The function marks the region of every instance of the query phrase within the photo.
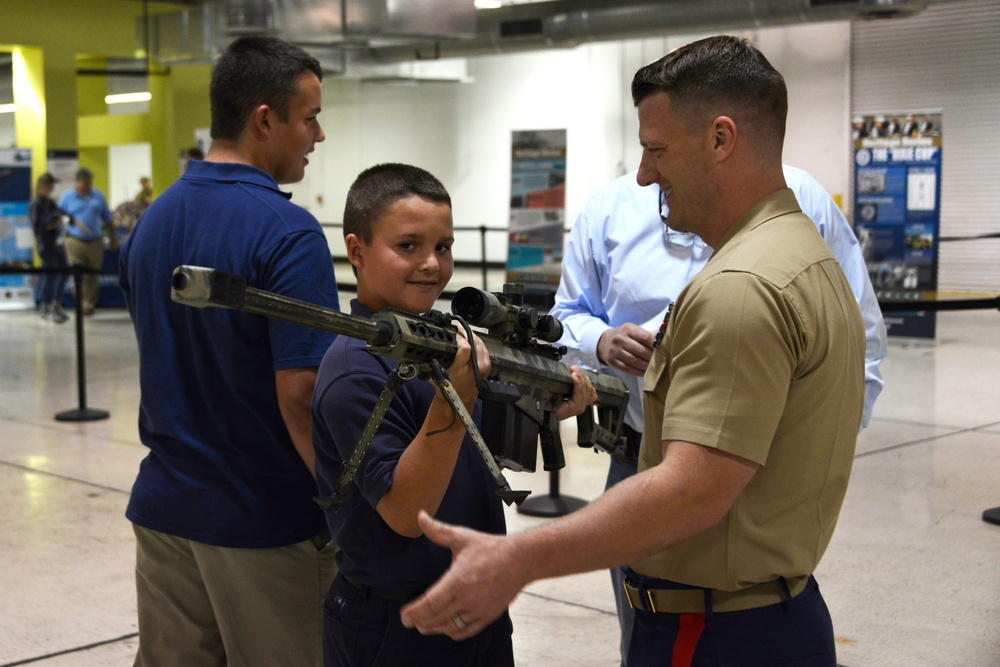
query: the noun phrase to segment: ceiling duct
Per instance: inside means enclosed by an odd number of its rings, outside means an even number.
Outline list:
[[[209,0],[199,7],[153,16],[153,58],[159,63],[211,62],[230,41],[243,34],[276,34],[309,50],[329,72],[365,78],[374,76],[372,68],[383,68],[374,78],[423,78],[388,65],[414,61],[424,61],[556,48],[567,48],[590,42],[706,32],[732,31],[793,24],[840,20],[903,17],[922,11],[928,3],[953,0],[548,0],[511,5],[491,10],[475,10],[471,0]],[[450,80],[466,80],[459,73]],[[438,72],[426,78],[438,80]]]
[[[440,40],[429,46],[419,44],[370,48],[364,56],[376,62],[385,62],[474,56],[553,48],[566,48],[589,42],[727,30],[753,29],[770,26],[872,17],[885,18],[910,15],[924,9],[928,0],[649,0],[634,2],[623,0],[550,0],[478,11],[476,37],[464,40]]]
[[[240,36],[264,34],[275,35],[304,47],[335,48],[351,50],[382,46],[421,43],[474,37],[476,33],[476,13],[471,0],[290,0],[215,0],[193,8],[153,16],[153,57],[160,63],[211,62],[229,42]]]

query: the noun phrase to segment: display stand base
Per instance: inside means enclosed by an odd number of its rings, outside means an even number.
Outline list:
[[[107,411],[98,409],[86,408],[81,408],[77,409],[72,409],[57,413],[54,418],[58,421],[75,422],[93,421],[107,419],[111,414]]]
[[[566,515],[583,507],[588,503],[584,500],[569,496],[561,496],[544,495],[546,496],[528,497],[516,510],[521,514],[530,516],[551,517],[558,517]]]

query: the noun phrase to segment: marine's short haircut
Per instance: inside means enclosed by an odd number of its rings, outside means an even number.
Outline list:
[[[783,78],[762,53],[745,39],[723,35],[699,40],[678,48],[657,61],[638,70],[633,79],[631,90],[634,104],[638,106],[647,97],[659,92],[667,93],[677,109],[692,119],[699,114],[731,116],[741,128],[756,133],[773,148],[775,140],[779,150],[784,138],[788,105],[786,85]]]
[[[383,163],[371,167],[360,173],[348,191],[343,219],[344,236],[354,234],[366,244],[372,243],[374,225],[397,201],[415,195],[432,202],[451,206],[451,199],[443,184],[426,170],[411,165],[396,163]]]
[[[278,38],[262,36],[250,36],[237,39],[223,53],[214,69],[210,85],[211,127],[211,138],[236,141],[246,128],[254,109],[263,104],[268,104],[282,121],[287,121],[292,98],[297,94],[300,75],[309,71],[322,80],[322,70],[317,60],[300,48]]]

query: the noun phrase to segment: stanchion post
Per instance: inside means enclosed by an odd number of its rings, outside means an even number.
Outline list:
[[[56,420],[69,422],[92,421],[106,419],[111,415],[108,411],[87,407],[85,359],[83,313],[83,299],[82,276],[84,268],[78,264],[74,264],[72,270],[74,285],[74,305],[76,320],[77,383],[78,387],[78,408],[60,412],[55,415]]]
[[[570,496],[561,496],[560,491],[560,481],[559,470],[550,470],[549,475],[550,486],[548,495],[542,496],[531,496],[519,505],[517,509],[518,513],[530,516],[551,517],[558,517],[566,515],[583,507],[587,504],[586,500]]]
[[[488,291],[487,260],[487,250],[486,241],[487,227],[484,225],[480,225],[480,236],[481,258],[482,291]]]

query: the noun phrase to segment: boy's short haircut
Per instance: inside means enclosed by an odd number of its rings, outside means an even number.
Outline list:
[[[397,163],[382,163],[366,169],[356,178],[347,195],[343,221],[343,236],[353,234],[366,244],[372,243],[374,224],[397,201],[415,195],[432,202],[451,206],[451,199],[443,184],[429,172],[418,167]]]

